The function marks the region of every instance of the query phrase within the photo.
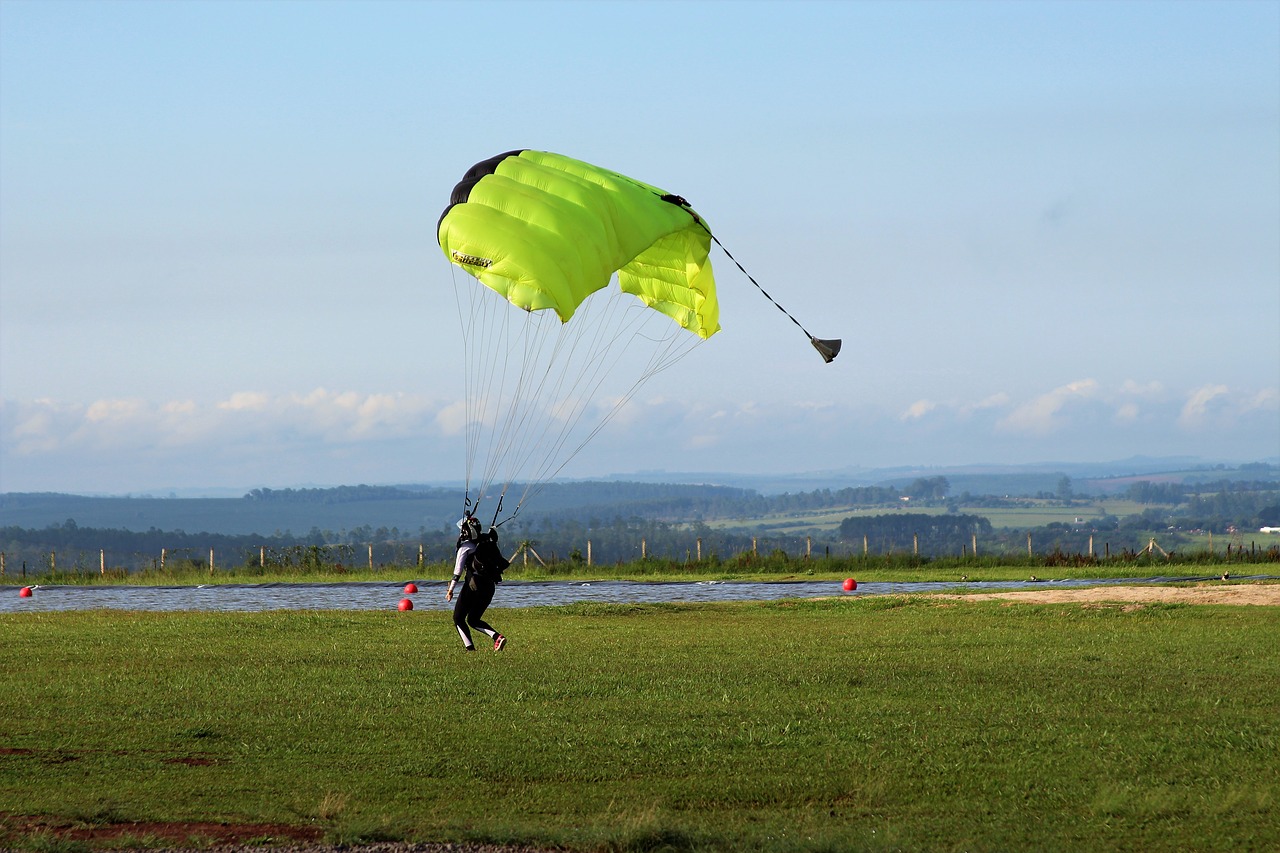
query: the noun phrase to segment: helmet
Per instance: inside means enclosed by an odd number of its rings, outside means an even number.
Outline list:
[[[481,530],[480,522],[472,516],[467,515],[458,522],[458,526],[461,532],[460,538],[470,541],[478,541]]]

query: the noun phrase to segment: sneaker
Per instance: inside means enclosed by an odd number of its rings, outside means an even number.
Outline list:
[[[501,651],[504,647],[506,643],[506,639],[503,635],[499,634],[494,641],[494,651]]]

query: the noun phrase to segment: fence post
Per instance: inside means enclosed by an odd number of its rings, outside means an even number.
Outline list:
[[[4,552],[0,552],[0,577],[3,577],[5,574],[5,557]]]
[[[1089,540],[1088,553],[1090,557],[1094,557],[1094,539],[1093,535],[1090,535]]]
[[[368,565],[371,573],[373,570],[374,565],[373,560],[373,546],[371,542],[368,546]]]
[[[918,533],[913,533],[913,555],[917,557],[919,552],[918,541]]]
[[[864,557],[868,555],[869,549],[869,542],[868,537],[865,533],[863,539],[863,551]]]
[[[424,563],[424,545],[420,543],[419,547],[418,558],[418,566],[421,568]]]
[[[209,553],[209,571],[211,577],[214,573],[215,569],[214,550],[211,546]]]
[[[100,575],[105,575],[105,550],[100,548]]]
[[[641,544],[641,554],[642,560],[647,560],[647,542],[646,538],[642,537]]]
[[[697,541],[697,561],[701,563],[702,557],[702,538],[698,536]]]
[[[1032,543],[1032,535],[1030,531],[1028,531],[1027,536],[1027,552],[1029,557],[1033,556]]]
[[[1208,550],[1211,557],[1214,551],[1213,544],[1213,535],[1211,530],[1208,534]]]
[[[260,546],[260,568],[265,568],[265,546]]]
[[[589,538],[587,541],[587,559],[586,561],[588,566],[592,566],[592,542]]]
[[[160,558],[160,570],[164,572],[166,560],[166,549],[162,547]]]
[[[752,539],[752,551],[754,557],[758,554],[757,547],[757,537],[753,536]]]
[[[812,548],[812,538],[810,535],[806,540],[806,558],[807,560],[811,558]]]

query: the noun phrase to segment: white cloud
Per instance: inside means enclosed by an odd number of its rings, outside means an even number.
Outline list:
[[[1265,388],[1254,391],[1234,390],[1224,384],[1209,384],[1189,391],[1176,417],[1177,426],[1190,433],[1197,434],[1209,431],[1218,432],[1235,428],[1265,429],[1273,424],[1276,447],[1280,450],[1280,425],[1276,425],[1275,414],[1280,411],[1280,387]]]
[[[300,439],[324,441],[385,438],[410,432],[420,434],[439,414],[426,399],[404,394],[331,393],[320,390],[304,394],[273,396],[258,392],[238,392],[210,406],[187,399],[154,403],[133,399],[104,399],[78,405],[39,400],[23,403],[6,402],[4,444],[20,453],[51,452],[59,449],[91,446],[104,450],[134,448],[160,443],[170,446],[189,446],[205,442],[259,440],[287,431]]]
[[[1225,385],[1207,385],[1193,391],[1182,408],[1178,421],[1184,427],[1195,428],[1201,426],[1212,413],[1221,411],[1229,393],[1229,388]]]
[[[997,428],[1004,431],[1042,435],[1053,432],[1064,425],[1062,416],[1063,410],[1072,404],[1094,397],[1098,389],[1098,383],[1092,379],[1083,379],[1063,385],[1020,406],[997,423]]]
[[[55,450],[58,444],[58,439],[55,429],[55,412],[42,408],[36,408],[18,413],[10,434],[15,452],[20,455],[47,453]],[[6,423],[11,419],[6,415]]]
[[[1129,402],[1121,404],[1116,410],[1115,415],[1115,420],[1120,423],[1131,423],[1137,420],[1140,413],[1140,409],[1136,403]]]
[[[467,407],[465,401],[458,401],[441,408],[435,415],[435,423],[446,436],[458,436],[464,432],[467,422]]]
[[[116,423],[136,420],[142,413],[146,404],[139,400],[127,399],[108,399],[96,401],[88,405],[84,416],[87,421],[95,423]]]
[[[1119,393],[1123,396],[1131,396],[1153,398],[1164,394],[1164,385],[1157,381],[1142,383],[1128,378],[1120,385]]]
[[[904,421],[911,420],[917,420],[922,418],[937,407],[936,403],[932,401],[921,399],[912,404],[904,411],[900,414],[899,419]]]
[[[809,405],[804,400],[633,398],[562,474],[578,476],[656,469],[759,473],[839,469],[846,466],[1061,460],[1098,461],[1136,455],[1195,455],[1242,460],[1272,458],[1280,451],[1280,388],[1229,390],[1225,384],[1182,389],[1132,382],[1109,386],[1087,378],[1017,399],[1002,391],[964,402],[922,398],[891,408],[883,401],[848,400]],[[317,388],[293,393],[238,392],[207,401],[183,397],[157,402],[128,398],[72,403],[48,399],[0,400],[0,491],[53,489],[121,492],[163,486],[285,486],[311,483],[402,482],[456,479],[464,474],[464,403],[391,391],[373,393]]]
[[[967,403],[960,406],[958,411],[961,417],[968,417],[978,412],[1006,407],[1010,401],[1010,396],[1005,392],[996,392],[974,403]]]
[[[217,408],[230,411],[263,411],[269,403],[269,398],[266,394],[255,392],[235,392],[228,399],[217,404]]]
[[[705,450],[716,446],[720,444],[720,437],[716,435],[704,433],[705,434],[691,435],[685,439],[685,448],[691,450]]]
[[[1162,406],[1167,405],[1170,396],[1160,381],[1141,382],[1128,378],[1113,392],[1104,395],[1112,407],[1112,423],[1124,426],[1131,426],[1140,422],[1145,413],[1157,411]]]
[[[1269,412],[1280,411],[1280,388],[1268,388],[1260,391],[1245,401],[1243,411],[1247,413],[1256,412]]]

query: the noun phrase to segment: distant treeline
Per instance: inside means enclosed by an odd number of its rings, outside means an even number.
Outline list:
[[[0,552],[4,553],[6,575],[15,576],[24,569],[37,573],[56,567],[61,570],[89,570],[120,567],[133,570],[185,563],[208,564],[212,550],[215,564],[222,567],[245,565],[286,566],[344,565],[357,566],[415,565],[420,553],[426,561],[442,561],[451,558],[455,543],[454,537],[443,532],[428,536],[408,536],[397,529],[360,527],[339,536],[329,535],[317,530],[300,537],[288,534],[242,535],[160,530],[138,531],[82,527],[71,520],[39,530],[9,526],[0,528]]]
[[[266,503],[321,504],[325,505],[371,501],[417,499],[422,497],[422,490],[414,491],[399,487],[358,485],[323,488],[279,489],[261,488],[252,490],[243,496],[243,500]]]
[[[882,515],[849,517],[840,524],[839,533],[844,543],[865,543],[868,549],[880,553],[902,550],[931,554],[946,553],[956,554],[972,547],[977,537],[986,543],[990,542],[993,531],[989,520],[981,516],[956,514],[934,515],[915,513],[895,513]]]
[[[780,513],[817,510],[839,507],[865,507],[898,504],[903,493],[893,487],[868,486],[835,490],[824,489],[792,494],[762,495],[752,490],[717,486],[686,486],[651,488],[644,484],[598,484],[614,486],[609,489],[597,489],[594,484],[584,492],[580,492],[583,484],[575,484],[570,492],[572,500],[544,500],[545,494],[539,495],[537,516],[553,524],[576,517],[621,515],[625,517],[680,522],[708,519],[750,519]]]
[[[1131,484],[1122,494],[1126,497],[1139,503],[1176,505],[1187,502],[1194,512],[1201,513],[1206,501],[1225,499],[1229,496],[1245,493],[1256,493],[1264,499],[1276,500],[1280,493],[1280,481],[1266,480],[1257,481],[1221,480],[1220,481],[1190,484],[1141,481]]]
[[[583,482],[548,484],[539,490],[537,502],[540,515],[554,515],[565,510],[577,511],[584,507],[599,507],[614,511],[624,510],[641,518],[670,519],[744,517],[845,506],[856,507],[895,505],[904,497],[921,500],[941,500],[951,489],[946,476],[919,478],[900,489],[893,486],[866,486],[765,495],[751,489],[714,485],[660,484],[628,482]],[[375,501],[420,499],[424,493],[447,494],[454,490],[400,486],[374,486],[360,485],[328,488],[253,489],[243,496],[246,501],[283,504],[336,504]],[[519,494],[524,488],[517,484],[508,493]],[[479,509],[482,517],[492,506]]]

